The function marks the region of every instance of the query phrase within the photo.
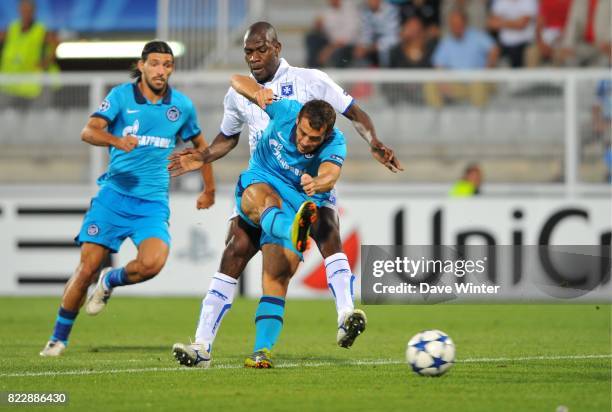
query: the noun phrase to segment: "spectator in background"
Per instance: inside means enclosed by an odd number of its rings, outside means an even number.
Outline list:
[[[588,143],[593,142],[603,147],[603,159],[606,169],[605,181],[612,184],[612,80],[608,78],[598,81],[596,89],[596,99],[592,109],[591,138],[587,140]]]
[[[449,23],[450,34],[442,38],[435,51],[433,57],[433,63],[435,67],[459,70],[472,69],[481,69],[489,67],[495,67],[499,54],[499,50],[490,36],[484,32],[467,26],[468,22],[467,17],[462,9],[456,8],[449,16]]]
[[[59,71],[55,62],[55,50],[57,46],[57,39],[54,33],[48,31],[43,23],[35,20],[35,4],[33,0],[21,0],[19,4],[19,18],[10,23],[5,32],[0,33],[0,42],[4,42],[0,61],[0,74],[20,74],[39,73],[43,71]],[[6,97],[7,104],[28,107],[32,101],[41,95],[42,87],[41,83],[20,83],[18,84],[10,84],[1,86],[0,90]]]
[[[458,70],[481,69],[495,67],[499,56],[499,49],[491,37],[486,33],[467,26],[467,17],[462,8],[456,8],[450,13],[448,22],[450,34],[443,37],[436,49],[433,56],[433,65],[438,68]],[[481,107],[488,101],[489,88],[487,84],[479,82],[473,82],[467,85],[459,84],[426,84],[425,89],[426,100],[429,105],[439,108],[443,106],[445,99],[458,100],[469,99],[474,106]]]
[[[482,172],[480,168],[477,164],[470,164],[465,170],[463,176],[454,184],[449,193],[450,197],[469,197],[480,194],[480,188],[482,181]]]
[[[593,107],[593,128],[595,137],[600,141],[605,137],[610,137],[612,117],[612,80],[609,79],[599,80],[597,87],[596,94],[597,99],[595,104]]]
[[[611,17],[611,10],[610,0],[576,0],[572,2],[562,41],[562,60],[565,65],[573,66],[594,65],[607,67],[611,59],[612,33],[610,21]]]
[[[486,26],[490,1],[491,0],[444,0],[442,3],[441,13],[442,29],[443,34],[449,34],[448,18],[452,11],[457,8],[461,8],[466,15],[471,27],[482,31],[486,30]]]
[[[403,0],[399,1],[391,2],[396,4],[399,9],[401,25],[414,16],[419,19],[425,28],[427,36],[431,38],[438,38],[440,35],[440,30],[441,0]]]
[[[339,0],[328,0],[329,5],[317,18],[314,29],[308,34],[306,39],[307,57],[307,67],[336,67],[340,68],[349,66],[352,58],[354,43],[359,34],[359,14],[352,0],[345,1]]]
[[[612,144],[609,140],[605,145],[604,152],[604,161],[606,166],[607,172],[606,176],[605,177],[607,183],[611,183],[612,185]]]
[[[528,46],[534,42],[535,38],[535,29],[538,10],[538,5],[536,0],[493,0],[490,16],[488,20],[488,25],[489,29],[498,32],[502,56],[507,58],[512,68],[524,67],[524,57]]]
[[[399,28],[399,15],[396,7],[381,0],[366,0],[366,4],[361,13],[361,32],[359,37],[359,41],[354,51],[354,57],[358,66],[370,65],[383,66],[388,66],[389,60],[389,50],[398,42]]]
[[[528,48],[527,55],[527,67],[534,67],[539,66],[544,62],[558,65],[560,57],[559,53],[562,34],[565,27],[572,0],[540,0],[536,26],[535,44]]]
[[[408,69],[431,68],[432,64],[431,59],[436,46],[437,40],[432,38],[428,38],[422,20],[414,15],[403,23],[400,34],[400,42],[390,50],[390,56],[389,67],[397,69]],[[402,100],[414,103],[421,103],[422,99],[421,85],[417,84],[403,83],[405,84],[383,84],[382,88],[390,103],[394,104]]]
[[[414,16],[407,19],[402,26],[400,34],[400,42],[391,48],[389,55],[389,67],[394,68],[428,68],[432,67],[431,59],[437,43],[437,40],[428,37],[424,25],[418,17]]]

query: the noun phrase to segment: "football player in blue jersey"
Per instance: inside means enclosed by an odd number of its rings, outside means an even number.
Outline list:
[[[379,140],[370,117],[349,95],[324,72],[317,70],[292,66],[284,59],[280,57],[281,47],[275,28],[267,22],[256,22],[249,27],[244,36],[244,57],[252,76],[260,85],[273,91],[279,96],[302,103],[318,99],[325,100],[339,113],[351,120],[357,132],[368,143],[375,159],[393,172],[403,171],[402,167],[394,152]],[[250,226],[235,212],[230,218],[225,246],[218,269],[212,277],[208,291],[203,299],[193,345],[188,345],[192,357],[187,366],[207,367],[209,362],[196,362],[199,353],[205,354],[199,358],[210,358],[209,354],[223,317],[230,308],[237,289],[238,280],[250,260],[259,250],[261,230]],[[364,326],[360,321],[365,320],[362,311],[355,309],[353,299],[353,283],[355,279],[343,250],[340,235],[338,214],[334,207],[319,208],[317,224],[312,227],[312,236],[324,260],[327,283],[334,298],[337,316],[336,343],[345,349],[352,346]],[[224,99],[224,113],[219,132],[210,146],[211,161],[223,157],[237,145],[243,127],[248,125],[248,140],[252,154],[269,121],[269,116],[256,105],[230,87]],[[225,291],[222,297],[214,293],[220,289]]]
[[[268,368],[272,366],[271,352],[282,328],[286,294],[290,278],[294,274],[301,259],[312,224],[316,221],[318,208],[334,206],[333,188],[339,177],[346,154],[346,146],[343,134],[334,127],[336,116],[333,106],[322,100],[311,100],[303,105],[296,100],[286,99],[276,99],[271,89],[260,87],[252,78],[236,75],[232,77],[232,86],[236,91],[264,109],[270,118],[270,122],[264,131],[249,162],[249,168],[240,175],[235,193],[237,210],[243,220],[253,227],[262,228],[260,243],[263,256],[263,294],[256,313],[256,340],[253,354],[246,359],[245,367]],[[201,152],[196,149],[172,155],[169,169],[174,177],[201,167],[203,163],[214,160],[210,151]],[[175,356],[182,364],[204,366],[210,363],[210,348],[196,348],[192,345],[176,344],[173,348]],[[220,297],[215,324],[219,324],[223,314],[228,308],[225,301],[233,286],[221,283],[212,293]],[[355,310],[355,322],[361,322],[361,328],[355,328],[359,334],[365,326],[365,316],[361,310]]]
[[[116,253],[125,239],[129,237],[138,249],[136,258],[123,267],[102,269],[95,288],[85,305],[88,315],[96,315],[105,307],[115,287],[139,283],[155,277],[162,269],[167,259],[171,242],[168,227],[170,212],[168,202],[169,188],[168,157],[174,148],[178,136],[183,142],[191,141],[195,148],[203,151],[207,146],[199,125],[195,108],[190,99],[169,86],[169,79],[174,69],[174,55],[167,43],[160,41],[151,41],[144,46],[141,57],[133,71],[134,83],[129,82],[114,87],[89,119],[81,134],[82,140],[92,145],[108,147],[110,159],[107,171],[97,180],[101,190],[92,200],[76,240],[81,247],[80,262],[65,288],[52,336],[39,355],[44,356],[59,356],[64,352],[74,322],[85,299],[88,287],[93,283],[103,262],[107,261],[110,253]],[[214,180],[210,164],[200,168],[206,188],[197,201],[197,208],[209,208],[214,202]]]

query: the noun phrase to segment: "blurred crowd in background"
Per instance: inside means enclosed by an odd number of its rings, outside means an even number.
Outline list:
[[[470,70],[496,68],[610,68],[612,59],[611,0],[320,0],[304,7],[320,8],[310,29],[311,15],[303,20],[303,28],[297,28],[281,18],[270,20],[280,29],[284,56],[293,51],[288,63],[323,69],[365,68]],[[403,130],[402,122],[378,122],[378,115],[396,113],[398,118],[410,113],[410,127],[423,131],[411,133],[433,148],[434,136],[449,147],[444,124],[453,124],[450,135],[460,142],[453,116],[464,119],[465,113],[453,110],[467,105],[479,126],[473,134],[478,136],[480,150],[498,131],[498,126],[508,129],[506,142],[512,143],[517,158],[533,157],[531,166],[544,164],[541,153],[549,153],[558,169],[563,163],[557,146],[563,143],[563,135],[542,124],[544,116],[562,112],[562,89],[553,82],[543,85],[533,81],[522,88],[514,89],[500,82],[401,82],[372,85],[366,80],[344,86],[373,113],[381,133],[388,136],[399,149],[411,155],[414,148],[398,136],[397,130]],[[135,59],[57,59],[56,52],[59,42],[67,40],[140,40],[155,37],[157,22],[156,1],[105,2],[61,0],[14,0],[0,2],[0,74],[55,73],[64,70],[126,71]],[[84,109],[88,104],[88,86],[66,86],[58,82],[47,88],[36,82],[0,83],[0,112],[6,125],[27,123],[28,108],[43,110],[50,124],[56,124],[57,110]],[[604,164],[605,180],[612,183],[612,76],[607,76],[594,83],[582,82],[579,89],[588,96],[580,102],[578,119],[582,146],[582,164],[587,166],[595,159]],[[217,116],[226,85],[217,90],[209,86],[190,89],[195,102]],[[188,51],[200,48],[200,40],[218,30],[214,12],[205,12],[206,19],[198,17],[194,43],[184,42]],[[244,70],[240,23],[235,25],[236,29],[226,54],[237,55],[238,59],[222,68]],[[230,23],[245,17],[248,3],[240,0],[226,0],[232,13]],[[73,110],[76,121],[66,121],[68,132],[47,132],[54,135],[72,135],[84,118]],[[297,13],[298,0],[266,4],[270,10],[281,5],[289,11],[283,17]],[[515,178],[521,170],[529,170],[517,162],[500,179]],[[542,180],[561,180],[562,172],[550,171]],[[44,139],[39,131],[31,131],[32,143]],[[528,131],[515,131],[516,123],[525,122]],[[540,150],[519,151],[524,142]],[[297,43],[285,42],[291,34],[297,34]],[[550,147],[537,142],[551,136]],[[468,159],[482,158],[476,148]],[[207,70],[211,67],[201,63],[195,70]],[[601,180],[599,169],[594,169],[594,179]],[[432,159],[439,157],[436,147],[430,153]],[[424,169],[423,178],[430,178],[429,169]],[[201,4],[219,4],[214,1],[201,0]],[[482,125],[494,123],[493,132]],[[21,139],[14,142],[16,147],[22,144]]]
[[[479,69],[498,67],[510,67],[514,68],[547,66],[570,67],[592,66],[609,67],[611,59],[612,31],[610,27],[610,0],[366,0],[362,2],[347,0],[329,0],[326,8],[321,11],[306,39],[308,56],[307,63],[309,67],[332,67],[339,68],[373,66],[391,68],[420,68]]]

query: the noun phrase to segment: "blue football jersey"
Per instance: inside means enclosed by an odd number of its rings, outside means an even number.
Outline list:
[[[148,200],[167,200],[169,187],[168,157],[175,146],[177,137],[187,141],[199,135],[201,131],[194,106],[190,99],[176,90],[169,88],[164,98],[154,104],[144,97],[136,83],[124,83],[113,88],[92,116],[105,119],[108,123],[108,132],[117,137],[132,135],[138,138],[138,146],[129,153],[112,147],[109,148],[110,159],[107,172],[98,179],[99,186],[108,186],[122,194]]]
[[[346,154],[346,145],[343,133],[334,127],[333,133],[313,152],[306,154],[299,152],[296,145],[296,119],[303,105],[295,100],[283,99],[267,106],[265,111],[270,116],[270,122],[264,131],[261,139],[258,143],[249,163],[249,168],[263,170],[272,174],[301,191],[300,179],[304,172],[316,177],[320,164],[329,161],[342,167]]]

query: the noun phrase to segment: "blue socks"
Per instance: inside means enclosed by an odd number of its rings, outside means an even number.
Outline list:
[[[127,274],[125,268],[121,267],[123,268],[114,269],[108,272],[105,277],[104,281],[104,285],[107,290],[115,287],[130,284],[127,278]]]
[[[285,299],[281,297],[267,296],[262,296],[257,309],[255,321],[256,327],[256,337],[254,351],[259,351],[265,348],[271,350],[278,339],[283,325],[283,320],[285,305]]]
[[[54,331],[51,337],[51,341],[62,341],[66,346],[74,322],[78,314],[78,310],[74,312],[67,310],[60,306],[60,307],[56,321]]]
[[[269,235],[279,238],[291,240],[290,233],[290,229],[293,223],[294,216],[290,216],[279,208],[273,206],[265,210],[260,217],[260,225],[263,231]]]

